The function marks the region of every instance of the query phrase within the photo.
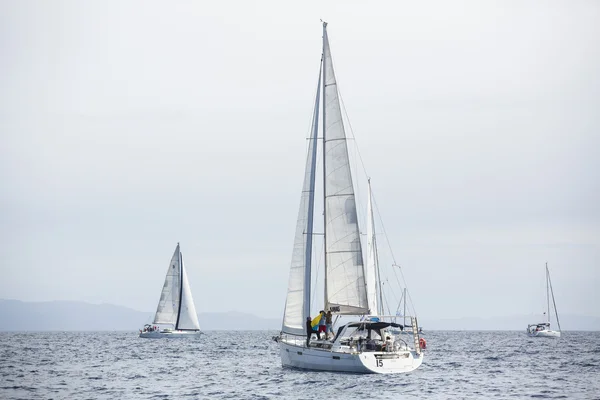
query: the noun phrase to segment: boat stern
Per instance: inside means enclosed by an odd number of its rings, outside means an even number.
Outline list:
[[[387,352],[364,352],[359,355],[359,358],[364,367],[373,373],[387,374],[388,373],[403,373],[410,372],[420,367],[423,361],[424,353],[422,352],[418,353],[410,350],[405,351],[385,353]]]

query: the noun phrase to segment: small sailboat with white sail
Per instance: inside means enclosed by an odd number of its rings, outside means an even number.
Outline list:
[[[201,334],[197,315],[179,243],[178,243],[169,265],[162,290],[156,313],[152,324],[146,324],[140,332],[139,337],[144,338],[159,338],[192,337],[197,336]]]
[[[534,324],[529,324],[527,328],[527,334],[531,337],[546,337],[559,338],[561,335],[561,331],[559,319],[555,301],[548,267],[546,262],[545,270],[546,274],[546,295],[547,309],[544,313],[547,317],[547,321]],[[552,307],[554,311],[557,326],[559,331],[551,330],[550,317],[550,297],[552,300]]]
[[[412,333],[400,335],[391,332],[395,329],[403,330],[404,325],[396,321],[397,316],[384,314],[382,282],[378,261],[378,250],[375,233],[371,187],[369,180],[366,219],[366,262],[363,262],[363,250],[347,143],[336,80],[334,73],[327,31],[327,24],[323,22],[323,49],[304,179],[289,277],[288,290],[281,333],[273,338],[279,343],[282,365],[301,369],[359,373],[402,373],[412,371],[421,365],[423,358],[416,317],[402,316],[411,323]],[[324,267],[322,273],[323,307],[316,307],[317,303],[313,298],[320,288],[312,284],[313,272],[313,243],[316,237],[322,238]],[[323,233],[315,232],[315,195],[317,176],[317,148],[320,144],[322,151]],[[332,338],[327,331],[324,338],[312,339],[311,305],[315,314],[320,310],[331,312]],[[319,118],[321,91],[323,91],[322,108],[323,133],[319,138]]]

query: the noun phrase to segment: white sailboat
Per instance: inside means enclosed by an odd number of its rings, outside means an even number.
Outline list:
[[[547,321],[535,324],[529,324],[527,328],[527,332],[528,336],[533,337],[550,337],[559,338],[561,335],[561,331],[559,319],[551,283],[550,277],[549,270],[546,263],[545,269],[546,275],[546,289],[547,311],[546,310]],[[552,330],[550,328],[550,297],[552,298],[552,302],[558,327],[558,331]]]
[[[181,252],[179,243],[178,243],[168,268],[157,309],[152,325],[147,323],[141,331],[139,337],[146,338],[187,337],[197,336],[201,334],[197,315],[190,287]]]
[[[383,316],[381,281],[379,273],[377,247],[374,230],[370,185],[369,190],[367,218],[367,256],[364,264],[348,150],[326,28],[327,24],[323,22],[323,50],[304,180],[290,272],[287,296],[281,334],[273,338],[279,343],[282,365],[303,369],[361,373],[400,373],[412,371],[421,365],[423,358],[419,340],[416,318],[410,317],[413,332],[408,341],[390,332],[394,328],[402,329],[404,325],[392,322],[396,316]],[[322,84],[323,94],[322,120],[323,124],[322,141],[323,194],[324,294],[324,310],[331,311],[335,318],[334,339],[313,340],[310,336],[312,258],[314,218],[320,93]],[[340,323],[351,316],[350,322]]]

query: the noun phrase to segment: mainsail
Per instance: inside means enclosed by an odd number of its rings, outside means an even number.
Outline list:
[[[301,335],[305,334],[305,318],[310,315],[311,268],[314,200],[317,143],[319,112],[319,105],[321,78],[320,70],[317,90],[311,136],[309,141],[304,180],[298,217],[288,285],[288,291],[285,308],[282,330],[287,333]]]
[[[324,165],[325,239],[325,308],[340,314],[367,314],[369,310],[366,289],[361,245],[355,199],[345,133],[343,124],[337,87],[325,23],[323,27],[323,79],[324,83],[323,126]]]
[[[168,268],[161,295],[158,305],[154,320],[154,324],[176,324],[179,309],[181,285],[180,280],[181,276],[180,269],[180,255],[181,257],[179,243],[176,248]]]

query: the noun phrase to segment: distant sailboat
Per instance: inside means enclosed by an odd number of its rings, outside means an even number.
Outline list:
[[[346,139],[326,28],[327,24],[323,22],[323,49],[321,67],[313,117],[313,127],[310,139],[290,272],[287,295],[281,333],[273,338],[279,343],[282,365],[303,369],[361,373],[404,373],[418,368],[423,360],[416,318],[406,316],[413,330],[408,343],[390,331],[395,328],[404,329],[403,324],[393,322],[397,316],[385,316],[383,311],[377,247],[374,230],[370,183],[367,211],[367,229],[366,262],[363,262],[363,253]],[[323,170],[324,284],[324,310],[330,311],[335,318],[334,327],[335,337],[330,341],[326,332],[324,340],[311,340],[311,296],[315,289],[311,287],[311,264],[314,230],[314,219],[319,109],[321,84],[323,92],[323,155],[322,166]],[[337,321],[348,316],[353,319],[336,327]]]
[[[550,277],[549,270],[546,262],[545,272],[546,270],[546,290],[547,310],[545,313],[547,317],[547,321],[535,324],[528,325],[527,330],[527,334],[531,337],[553,337],[557,338],[561,336],[561,331],[559,319],[551,283]],[[550,330],[550,297],[552,298],[552,302],[558,328],[558,331]]]
[[[201,334],[197,315],[181,253],[179,243],[178,243],[168,268],[157,309],[152,325],[148,324],[140,332],[140,338],[146,338],[185,337],[195,336]],[[160,325],[166,325],[174,327],[172,328],[160,328]]]

